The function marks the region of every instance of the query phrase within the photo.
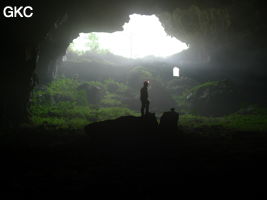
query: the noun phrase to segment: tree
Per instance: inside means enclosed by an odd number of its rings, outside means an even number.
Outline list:
[[[91,51],[93,51],[98,52],[100,49],[99,40],[96,34],[94,33],[89,33],[88,36],[89,41],[88,41],[87,45],[89,46]]]

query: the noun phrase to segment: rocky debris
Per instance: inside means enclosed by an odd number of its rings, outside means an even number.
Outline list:
[[[162,130],[177,131],[177,127],[179,118],[179,115],[174,109],[173,107],[170,111],[166,112],[164,112],[160,119],[159,129]]]

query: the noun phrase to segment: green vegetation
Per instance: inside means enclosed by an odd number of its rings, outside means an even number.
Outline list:
[[[80,128],[87,124],[92,122],[115,118],[126,115],[137,115],[137,113],[124,106],[121,100],[122,96],[128,89],[128,87],[122,83],[117,82],[113,80],[106,80],[102,82],[92,81],[88,82],[67,78],[60,78],[53,81],[48,85],[33,91],[32,102],[30,109],[32,116],[31,121],[32,119],[33,124],[38,125],[46,124],[62,128],[72,127],[75,128]]]
[[[189,113],[180,116],[180,125],[182,126],[195,128],[208,127],[221,127],[225,129],[235,130],[242,131],[258,131],[262,132],[267,131],[267,108],[256,105],[246,105],[237,111],[230,114],[217,117],[211,117]],[[185,109],[187,105],[185,101],[185,97],[190,94],[191,91],[195,92],[202,88],[209,87],[213,87],[220,86],[220,82],[216,81],[212,82],[209,82],[196,86],[189,90],[185,92],[182,96],[178,98],[178,101]]]
[[[135,106],[138,101],[138,94],[136,97],[136,93],[141,85],[136,85],[137,74],[141,73],[145,77],[151,77],[151,74],[141,67],[137,67],[131,71],[127,84],[123,82],[119,82],[112,79],[108,79],[101,81],[82,81],[77,79],[60,77],[53,81],[47,85],[37,88],[33,92],[32,97],[32,101],[30,109],[32,115],[31,120],[34,125],[45,125],[62,128],[81,128],[86,124],[98,121],[117,118],[121,116],[131,115],[138,116],[138,107]],[[181,114],[179,123],[182,127],[197,128],[206,128],[219,127],[226,129],[245,131],[267,131],[267,109],[254,105],[248,105],[232,113],[219,116],[220,117],[197,114],[189,110],[192,103],[192,97],[198,103],[202,101],[201,108],[205,106],[212,107],[212,99],[215,98],[214,102],[219,103],[218,99],[213,96],[218,94],[226,96],[231,88],[227,81],[212,81],[200,84],[195,84],[188,88],[188,84],[179,83],[178,80],[171,80],[164,85],[164,80],[161,87],[156,87],[156,91],[160,91],[159,95],[162,95],[165,90],[170,93],[174,93],[172,97],[176,103],[177,109]],[[233,92],[232,92],[228,95],[231,100]],[[164,99],[168,98],[165,93]],[[185,81],[190,83],[189,79]],[[155,81],[153,86],[157,85]],[[174,86],[178,84],[179,88]],[[159,106],[164,103],[160,102]]]
[[[242,98],[239,94],[238,90],[232,82],[228,80],[223,80],[221,81],[211,81],[203,83],[196,85],[191,88],[184,90],[181,95],[173,95],[173,99],[174,98],[179,108],[182,112],[199,115],[210,116],[222,116],[231,114],[237,111],[241,107],[240,102]]]
[[[193,92],[192,93],[196,92],[201,89],[211,87],[217,87],[215,86],[219,85],[220,81],[208,81],[210,82],[206,82],[195,86],[188,91],[189,93]]]
[[[191,107],[189,99],[197,95],[198,95],[199,91],[200,91],[206,88],[214,87],[218,86],[219,82],[220,81],[211,81],[207,82],[193,86],[193,87],[182,90],[182,93],[179,95],[175,95],[175,94],[172,96],[176,103],[179,108],[180,111],[188,113],[192,113],[192,109],[189,107]]]
[[[209,127],[211,128],[216,126],[217,127],[221,127],[227,129],[242,131],[261,131],[259,132],[267,131],[267,114],[263,115],[253,114],[244,115],[240,114],[233,114],[222,117],[211,117],[199,116],[188,114],[180,116],[180,125],[183,126],[193,128]]]
[[[75,49],[74,45],[75,44],[71,43],[66,51],[74,53],[80,56],[86,53],[86,52],[90,52],[100,54],[106,54],[110,52],[106,49],[101,48],[99,43],[99,39],[95,33],[89,33],[88,35],[88,39],[86,44],[84,45],[89,49],[85,50],[79,50]]]

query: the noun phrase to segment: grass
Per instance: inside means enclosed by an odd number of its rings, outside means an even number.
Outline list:
[[[188,114],[184,114],[186,115],[181,115],[179,124],[182,126],[195,128],[202,127],[208,127],[219,126],[226,129],[232,129],[240,131],[253,131],[262,132],[267,131],[267,115],[250,114],[246,115],[238,114],[233,114],[222,117],[211,117],[199,116]]]
[[[129,89],[125,84],[109,79],[102,82],[94,81],[87,82],[69,78],[60,77],[48,84],[34,90],[32,96],[30,109],[32,126],[37,126],[44,125],[49,127],[62,128],[83,128],[86,124],[94,122],[117,118],[121,116],[130,115],[137,115],[137,113],[123,105],[121,101]]]
[[[87,106],[74,106],[67,109],[58,109],[49,108],[49,106],[40,106],[39,104],[39,108],[42,112],[39,111],[32,116],[31,121],[34,126],[47,125],[51,127],[60,128],[78,128],[76,129],[82,128],[86,125],[93,122],[101,121],[109,119],[113,119],[117,118],[121,116],[131,115],[136,116],[139,114],[127,108],[119,107],[113,107],[95,108],[91,108]]]
[[[68,105],[62,105],[62,108],[44,105],[39,105],[35,109],[36,113],[32,117],[32,123],[37,126],[45,124],[59,128],[81,128],[90,123],[110,119],[114,119],[123,116],[129,115],[138,116],[139,114],[127,108],[119,107],[112,107],[94,108],[86,106]],[[185,114],[180,116],[179,125],[186,127],[192,128],[209,127],[221,127],[225,129],[231,129],[241,131],[253,131],[262,132],[267,131],[267,113],[256,113],[244,114],[237,113],[221,117],[211,117],[201,116],[189,114]]]
[[[43,125],[58,128],[81,128],[90,123],[110,119],[114,119],[123,116],[130,115],[137,116],[139,114],[132,110],[122,103],[125,96],[127,96],[129,91],[128,85],[109,79],[102,82],[94,81],[86,82],[68,78],[61,77],[44,86],[35,89],[32,98],[32,104],[30,108],[32,125],[37,126]],[[204,127],[221,127],[224,129],[231,129],[243,131],[258,131],[262,132],[267,131],[267,109],[256,105],[249,105],[233,114],[222,117],[208,117],[189,114],[181,115],[179,123],[182,126],[191,128]],[[186,91],[181,95],[172,97],[176,100],[180,112],[188,113],[190,109],[187,100],[187,96],[191,93],[197,93],[200,89],[210,87],[216,87],[220,85],[224,86],[228,84],[228,82],[218,81],[210,81],[196,86]],[[94,103],[94,98],[91,99],[94,95],[99,96],[98,103]],[[94,89],[102,92],[95,94]]]

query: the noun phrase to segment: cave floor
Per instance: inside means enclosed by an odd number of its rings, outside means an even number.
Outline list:
[[[51,130],[28,129],[3,133],[0,137],[1,151],[1,171],[2,191],[11,195],[28,195],[33,196],[38,195],[38,199],[48,199],[45,195],[56,192],[60,197],[72,195],[87,195],[91,197],[95,194],[99,199],[114,196],[125,199],[140,199],[170,198],[176,196],[198,197],[202,195],[213,197],[229,197],[230,193],[234,194],[236,198],[248,196],[252,197],[265,195],[266,170],[267,164],[266,160],[267,150],[267,135],[263,133],[231,133],[223,132],[210,134],[211,130],[199,134],[185,130],[181,134],[165,136],[157,140],[147,140],[136,142],[131,146],[123,146],[124,141],[120,141],[121,145],[103,147],[102,144],[92,143],[91,138],[81,131],[73,130]]]

